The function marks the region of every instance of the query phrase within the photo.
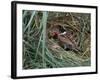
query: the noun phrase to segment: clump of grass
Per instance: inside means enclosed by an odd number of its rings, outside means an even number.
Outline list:
[[[89,66],[91,61],[90,60],[90,33],[91,35],[90,28],[90,14],[76,13],[65,13],[55,12],[37,11],[27,10],[23,10],[23,15],[22,19],[23,25],[22,24],[23,30],[23,69],[34,69],[39,68],[37,69],[44,68],[53,68],[68,67],[85,66]],[[65,25],[69,25],[67,27],[73,30],[77,30],[77,35],[79,47],[84,51],[79,54],[74,53],[76,52],[71,51],[67,51],[63,49],[63,48],[59,46],[59,48],[53,48],[54,43],[55,44],[58,45],[54,39],[49,39],[47,33],[48,35],[48,29],[50,28],[50,24],[47,23],[54,22],[55,22],[55,19],[53,18],[62,17],[66,17],[64,16],[69,16],[71,19],[71,21],[64,22],[66,21],[64,20],[59,21],[61,22]],[[66,29],[66,26],[62,26],[65,27]]]

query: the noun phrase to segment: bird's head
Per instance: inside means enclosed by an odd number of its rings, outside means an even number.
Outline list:
[[[55,39],[59,38],[58,37],[59,32],[53,31],[54,32],[50,32],[50,36]]]

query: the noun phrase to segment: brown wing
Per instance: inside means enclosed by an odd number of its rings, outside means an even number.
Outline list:
[[[58,35],[58,37],[59,41],[63,43],[64,44],[68,44],[73,45],[73,44],[70,40],[70,39],[62,35]]]

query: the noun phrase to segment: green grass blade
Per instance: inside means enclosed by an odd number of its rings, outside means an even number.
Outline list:
[[[45,50],[46,46],[45,43],[46,35],[46,31],[47,19],[48,15],[47,12],[43,12],[43,39],[42,46],[43,44],[42,49],[42,55],[43,63],[43,67],[46,67],[46,64],[44,59],[45,55]]]
[[[30,19],[27,25],[24,30],[24,33],[27,29],[32,23],[31,23],[34,18],[35,14],[35,11],[33,11]]]

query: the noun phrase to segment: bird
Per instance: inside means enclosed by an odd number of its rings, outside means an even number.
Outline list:
[[[72,37],[72,35],[65,31],[60,33],[60,32],[53,31],[53,35],[52,35],[54,39],[58,39],[58,43],[63,49],[67,51],[71,50],[75,52],[81,51],[80,50],[77,46],[77,45],[73,39],[69,37]]]
[[[68,51],[69,50],[73,50],[75,52],[81,51],[78,46],[77,41],[76,42],[77,37],[73,31],[68,28],[63,27],[65,26],[58,25],[54,25],[51,27],[52,28],[48,30],[49,34],[49,38],[53,38],[54,39],[58,42],[59,46],[61,46],[64,50]],[[75,37],[74,36],[76,36],[76,40]]]

